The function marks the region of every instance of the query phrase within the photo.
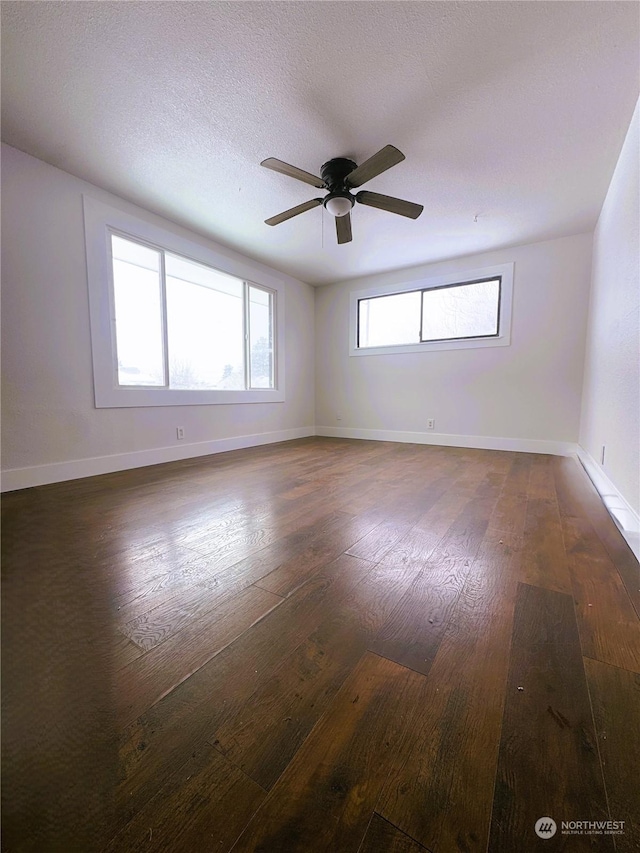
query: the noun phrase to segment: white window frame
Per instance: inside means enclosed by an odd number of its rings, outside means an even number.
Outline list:
[[[160,226],[89,196],[83,195],[94,388],[96,408],[112,408],[284,402],[285,398],[284,375],[284,284],[274,276],[260,274],[257,282],[255,271],[240,260],[221,253]],[[273,296],[274,388],[264,389],[221,390],[175,389],[164,387],[123,386],[118,384],[116,352],[111,250],[111,237],[113,233],[184,257],[240,279],[247,292],[249,285],[271,292]],[[245,321],[245,343],[250,332]],[[246,363],[245,372],[250,368]]]
[[[513,293],[514,263],[508,263],[489,267],[453,273],[443,276],[426,278],[393,285],[384,285],[350,292],[349,343],[349,355],[359,357],[381,355],[413,353],[427,353],[448,350],[508,346],[511,342],[511,326]],[[471,284],[478,281],[501,278],[498,318],[498,334],[484,337],[475,337],[437,340],[417,343],[370,347],[358,347],[358,304],[360,300],[382,296],[440,288],[445,286]]]

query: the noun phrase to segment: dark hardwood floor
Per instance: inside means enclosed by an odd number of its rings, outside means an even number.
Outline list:
[[[10,493],[2,501],[4,718],[3,853],[249,852],[416,853],[566,851],[634,851],[640,849],[640,579],[638,565],[576,460],[541,455],[314,438]],[[590,831],[563,833],[562,821],[625,821],[621,835]],[[533,826],[543,816],[558,823],[554,837],[538,837]]]

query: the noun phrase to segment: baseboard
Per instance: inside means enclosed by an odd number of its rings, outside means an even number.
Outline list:
[[[576,444],[571,442],[497,437],[402,431],[392,430],[380,430],[318,426],[315,434],[320,436],[422,444],[494,450],[501,450],[567,456],[576,454]]]
[[[585,449],[578,445],[577,456],[610,514],[637,558],[640,560],[640,517],[605,473],[602,468]]]
[[[5,492],[163,463],[317,435],[331,437],[384,441],[537,453],[556,455],[575,455],[576,445],[568,442],[401,431],[324,427],[303,427],[257,434],[233,437],[118,454],[6,470],[2,472],[0,490]]]
[[[316,434],[314,427],[304,427],[275,431],[151,449],[145,450],[7,470],[2,472],[0,490],[4,492],[131,469],[251,447],[312,436]]]

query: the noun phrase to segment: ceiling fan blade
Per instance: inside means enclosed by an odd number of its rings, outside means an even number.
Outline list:
[[[347,175],[346,180],[350,187],[358,187],[405,159],[405,155],[392,145],[387,145]]]
[[[261,166],[299,180],[318,188],[325,188],[324,180],[312,174],[275,158],[268,158],[261,162]]]
[[[356,201],[365,205],[380,209],[410,218],[417,219],[425,208],[421,205],[397,198],[366,191],[360,191],[356,196]]]
[[[316,198],[296,206],[270,218],[265,220],[265,224],[272,226],[279,224],[291,218],[307,211],[317,206],[321,205],[323,200],[320,198]]]
[[[352,241],[351,217],[349,212],[344,215],[335,218],[336,222],[337,240],[338,244],[344,244]]]

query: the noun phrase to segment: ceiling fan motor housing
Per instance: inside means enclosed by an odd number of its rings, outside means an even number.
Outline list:
[[[345,158],[334,158],[323,165],[321,169],[321,176],[329,192],[323,202],[326,209],[335,216],[343,216],[352,208],[356,200],[349,191],[346,178],[356,167],[357,163]]]
[[[334,158],[325,163],[321,169],[321,176],[329,192],[334,193],[346,193],[349,189],[345,180],[349,173],[350,173],[358,166],[354,161],[344,158]]]

